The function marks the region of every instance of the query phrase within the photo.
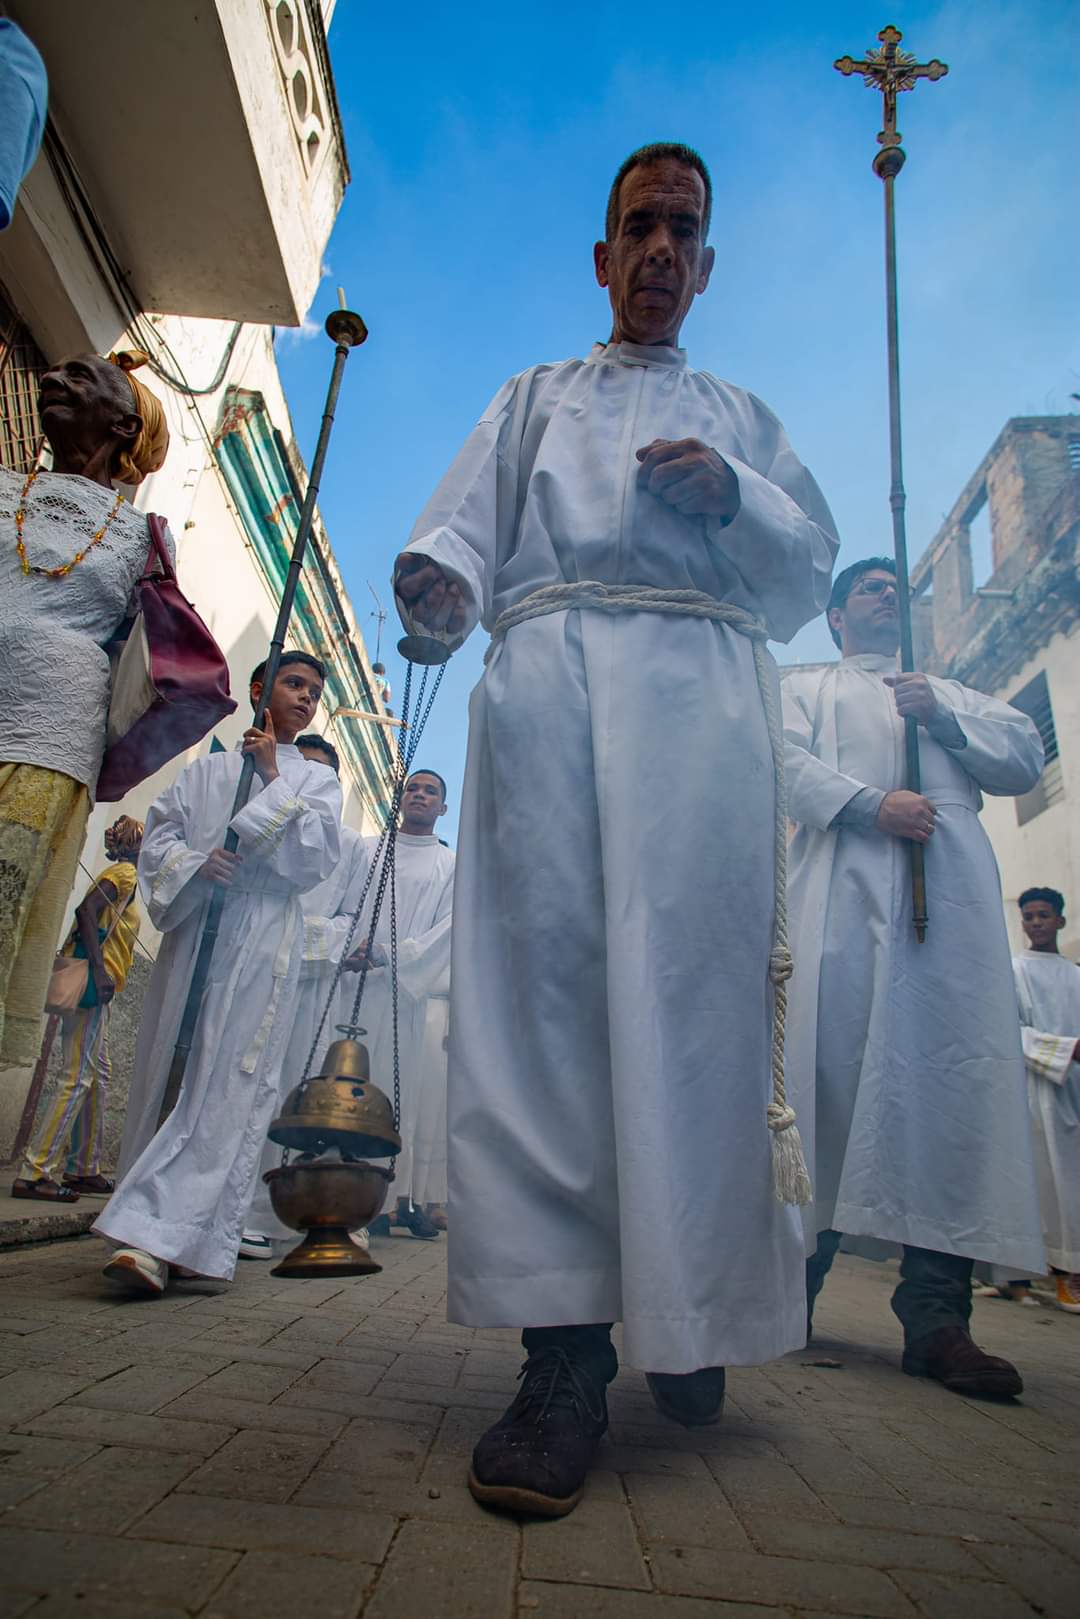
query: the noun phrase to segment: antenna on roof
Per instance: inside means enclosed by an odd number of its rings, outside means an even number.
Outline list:
[[[369,615],[377,620],[376,648],[375,663],[381,662],[381,634],[388,615],[382,604],[380,598],[369,580],[368,587],[376,603],[376,611]]]

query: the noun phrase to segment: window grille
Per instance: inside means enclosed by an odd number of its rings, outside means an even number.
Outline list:
[[[1015,800],[1018,825],[1024,825],[1053,804],[1064,799],[1065,791],[1053,712],[1046,674],[1043,670],[1019,692],[1009,699],[1011,705],[1028,715],[1036,724],[1043,742],[1045,761],[1043,773],[1035,787]]]
[[[47,368],[47,362],[0,287],[0,465],[17,472],[29,472],[36,463],[43,438],[36,403],[40,379]]]

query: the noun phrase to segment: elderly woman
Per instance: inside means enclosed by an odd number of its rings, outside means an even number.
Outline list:
[[[137,484],[163,464],[169,436],[160,402],[128,373],[147,358],[138,352],[110,357],[82,356],[53,367],[42,377],[38,412],[53,455],[52,471],[37,468],[27,475],[0,468],[0,1065],[29,1064],[36,1060],[48,980],[105,745],[110,679],[108,648],[127,618],[134,585],[146,567],[150,542],[146,517],[134,510],[116,486]]]

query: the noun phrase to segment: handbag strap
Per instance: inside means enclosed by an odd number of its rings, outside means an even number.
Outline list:
[[[167,578],[175,580],[176,574],[165,540],[166,525],[164,519],[156,514],[147,514],[147,520],[150,536],[150,547],[146,565],[142,577],[143,581],[153,577],[155,561],[160,564],[160,572]]]

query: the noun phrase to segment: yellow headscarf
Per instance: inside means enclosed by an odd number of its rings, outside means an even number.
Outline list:
[[[163,408],[157,397],[131,374],[135,369],[149,362],[149,355],[140,350],[111,352],[107,360],[123,371],[132,390],[135,410],[142,420],[142,427],[131,448],[120,451],[114,476],[117,481],[127,484],[137,484],[164,464],[169,444],[169,433]]]

